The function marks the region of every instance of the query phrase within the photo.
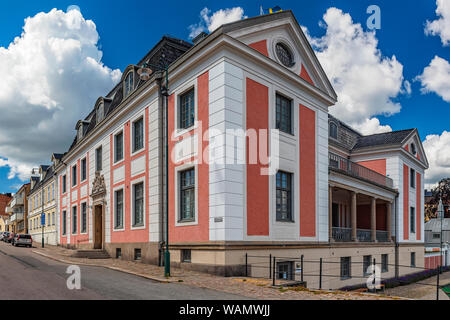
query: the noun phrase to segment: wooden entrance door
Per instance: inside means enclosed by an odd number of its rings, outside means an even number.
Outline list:
[[[95,216],[94,223],[95,221],[94,234],[94,249],[103,249],[103,207],[100,205],[96,206],[95,207]]]

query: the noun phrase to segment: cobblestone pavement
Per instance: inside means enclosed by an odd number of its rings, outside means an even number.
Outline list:
[[[282,300],[371,300],[400,299],[398,298],[371,294],[357,293],[318,291],[311,291],[299,288],[272,288],[270,279],[228,278],[175,268],[171,269],[172,276],[169,280],[162,276],[164,272],[164,268],[133,261],[127,261],[116,259],[109,259],[93,260],[71,257],[74,251],[59,247],[48,246],[45,248],[34,248],[33,252],[70,264],[89,265],[101,266],[164,282],[181,283],[202,288],[212,289],[228,293],[241,295],[253,299]]]
[[[422,280],[417,283],[415,283],[386,290],[387,294],[392,295],[400,296],[412,299],[423,300],[436,300],[436,289],[437,277],[435,276],[428,279]],[[450,284],[450,272],[447,272],[440,275],[440,286]],[[439,292],[439,300],[450,300],[450,299],[441,289]]]

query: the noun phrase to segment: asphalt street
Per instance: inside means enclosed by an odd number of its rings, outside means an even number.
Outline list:
[[[100,267],[80,266],[81,289],[70,290],[67,285],[67,280],[72,275],[66,273],[69,265],[52,260],[33,253],[31,248],[14,247],[4,242],[0,242],[0,291],[0,300],[140,300],[239,300],[248,298],[232,294],[175,283],[170,284],[157,282],[137,276]]]

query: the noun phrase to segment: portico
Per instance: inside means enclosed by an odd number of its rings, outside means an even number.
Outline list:
[[[378,182],[385,181],[389,182],[389,178],[384,176],[378,177],[377,172],[367,172],[371,169],[363,168],[366,173],[363,178],[354,173],[362,170],[355,170],[357,164],[351,162],[351,171],[340,168],[330,165],[329,188],[329,236],[330,242],[391,242],[393,220],[392,215],[393,205],[398,192],[394,189],[387,186],[392,184],[383,185]],[[377,179],[373,181],[366,177],[376,176]]]

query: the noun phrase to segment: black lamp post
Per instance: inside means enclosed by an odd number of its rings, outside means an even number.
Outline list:
[[[440,194],[440,198],[437,211],[440,219],[440,261],[438,266],[437,279],[437,300],[439,300],[439,280],[442,268],[442,262],[443,258],[442,251],[443,243],[442,239],[443,235],[443,224],[444,210],[444,206],[442,202],[442,189],[444,188],[445,184],[444,182],[440,182],[439,185]]]
[[[168,186],[169,180],[168,176],[169,172],[169,167],[168,136],[168,113],[169,79],[169,74],[168,67],[167,63],[162,66],[155,65],[148,63],[144,63],[140,69],[137,72],[141,80],[145,81],[149,80],[151,75],[154,71],[149,67],[153,68],[157,71],[163,71],[165,74],[165,87],[161,87],[161,93],[165,98],[165,125],[166,129],[165,148],[166,157],[165,161],[166,173],[165,181],[166,187],[165,193],[166,211],[166,221],[165,225],[166,229],[166,234],[165,245],[166,247],[164,256],[165,276],[170,278],[170,262],[169,239],[169,205]]]

